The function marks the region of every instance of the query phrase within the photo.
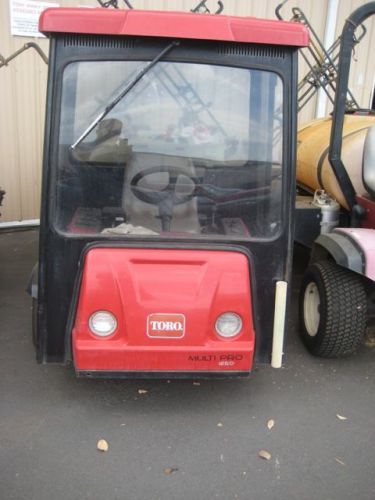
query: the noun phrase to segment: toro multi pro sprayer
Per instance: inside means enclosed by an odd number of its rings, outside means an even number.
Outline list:
[[[307,29],[297,23],[188,13],[103,9],[60,9],[48,9],[41,15],[40,30],[50,38],[50,50],[44,156],[39,265],[33,274],[34,334],[38,362],[72,362],[77,375],[111,377],[247,375],[256,361],[281,365],[288,283],[290,278],[295,181],[297,50],[308,43]]]

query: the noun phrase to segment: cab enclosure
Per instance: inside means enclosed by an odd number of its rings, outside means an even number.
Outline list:
[[[281,364],[287,288],[290,279],[295,180],[297,48],[308,43],[307,29],[294,23],[187,13],[62,8],[45,10],[40,21],[40,30],[50,37],[50,57],[45,135],[39,267],[34,280],[35,339],[38,362],[72,362],[77,375],[112,377],[247,375],[255,362],[270,362],[274,337],[275,364]],[[275,297],[278,307],[274,325]]]

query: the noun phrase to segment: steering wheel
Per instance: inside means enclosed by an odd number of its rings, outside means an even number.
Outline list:
[[[158,206],[159,212],[159,216],[161,220],[163,231],[170,231],[173,209],[174,206],[189,202],[196,194],[197,181],[187,169],[170,166],[161,166],[159,167],[153,167],[141,170],[133,177],[130,183],[130,187],[133,194],[141,201]],[[164,172],[169,173],[169,182],[160,189],[158,187],[146,186],[143,187],[138,185],[141,180],[151,175],[158,174]],[[182,176],[187,177],[193,186],[190,193],[179,193],[175,190],[178,179]]]

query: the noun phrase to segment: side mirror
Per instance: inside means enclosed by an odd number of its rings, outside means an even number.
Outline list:
[[[363,167],[362,172],[363,178],[363,182],[365,186],[371,197],[375,198],[375,124],[368,129],[364,145],[363,158]]]

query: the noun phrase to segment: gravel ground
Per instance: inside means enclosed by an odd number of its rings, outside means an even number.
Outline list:
[[[98,500],[227,500],[231,499],[294,500],[375,500],[374,464],[375,460],[375,404],[374,349],[363,346],[357,355],[349,359],[338,361],[316,359],[306,353],[296,334],[296,300],[300,275],[306,257],[301,250],[296,251],[292,311],[289,324],[287,353],[284,368],[276,371],[269,366],[258,366],[249,379],[208,381],[112,381],[76,379],[70,368],[56,365],[37,366],[31,341],[30,320],[30,301],[25,292],[26,283],[37,254],[37,231],[0,233],[0,315],[1,319],[0,380],[0,499],[5,500],[93,499]],[[96,444],[101,437],[109,443],[109,450],[105,453],[97,451]],[[271,460],[262,460],[258,455],[259,449],[271,453]],[[274,419],[274,427],[268,430],[267,421]]]

